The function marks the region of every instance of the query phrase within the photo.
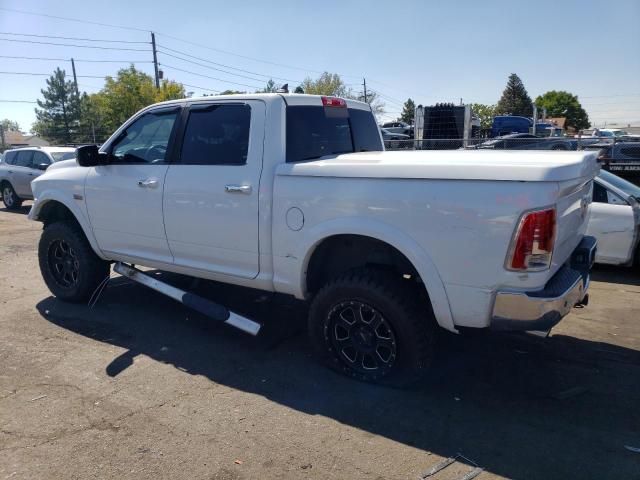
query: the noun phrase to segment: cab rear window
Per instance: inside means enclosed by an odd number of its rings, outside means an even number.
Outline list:
[[[288,106],[286,115],[287,125],[286,129],[287,139],[287,162],[295,162],[314,159],[324,156],[345,153],[368,151],[382,151],[383,147],[378,129],[373,114],[369,111],[357,109],[346,109],[335,107],[311,106]]]

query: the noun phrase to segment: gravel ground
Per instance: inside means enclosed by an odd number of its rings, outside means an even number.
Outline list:
[[[590,306],[574,311],[545,339],[529,335],[442,335],[433,373],[420,388],[404,391],[356,383],[316,364],[304,335],[305,306],[290,299],[206,282],[191,287],[265,323],[264,332],[256,339],[212,322],[166,297],[119,278],[113,279],[95,307],[65,304],[52,298],[41,279],[35,250],[41,226],[26,219],[27,207],[16,213],[0,210],[0,479],[91,478],[136,479],[416,479],[443,459],[460,453],[465,456],[434,476],[433,480],[460,479],[476,463],[484,469],[477,479],[502,478],[533,479],[640,479],[640,454],[625,449],[625,445],[640,447],[640,272],[601,267],[594,271]],[[190,286],[189,278],[158,274],[176,285]]]

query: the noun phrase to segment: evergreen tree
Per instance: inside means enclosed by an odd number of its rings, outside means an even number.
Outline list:
[[[37,120],[33,127],[34,131],[43,137],[59,143],[71,143],[74,139],[77,129],[80,116],[80,102],[73,82],[65,80],[65,71],[57,68],[50,78],[46,80],[47,88],[41,90],[43,100],[37,100],[38,107],[35,111]]]
[[[510,74],[507,85],[496,107],[497,114],[507,114],[519,116],[531,117],[533,113],[533,103],[526,90],[521,79],[515,74]]]
[[[414,123],[415,108],[416,108],[414,101],[410,97],[404,104],[402,112],[398,120],[406,123],[410,125]]]
[[[259,90],[255,93],[273,93],[277,92],[278,88],[279,88],[275,83],[273,79],[270,79],[266,84],[265,88]]]
[[[297,86],[295,90],[294,89],[294,93],[299,94],[303,94],[305,93],[303,88],[301,87],[303,86]]]

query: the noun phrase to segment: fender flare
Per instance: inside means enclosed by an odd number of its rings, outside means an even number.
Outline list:
[[[85,236],[96,254],[103,260],[109,260],[100,249],[94,235],[88,218],[85,213],[75,200],[71,199],[69,196],[58,190],[46,190],[40,194],[34,203],[29,213],[28,219],[35,221],[41,221],[39,216],[44,206],[51,202],[56,202],[61,204],[69,210],[75,218],[82,229]]]
[[[385,242],[398,250],[409,260],[419,274],[427,290],[436,320],[440,326],[454,333],[458,333],[453,321],[453,317],[444,285],[436,266],[429,255],[415,240],[405,233],[392,226],[379,221],[358,217],[349,217],[329,220],[313,226],[306,233],[305,237],[298,244],[296,257],[303,259],[300,263],[298,284],[303,292],[306,292],[306,276],[310,260],[313,254],[322,241],[334,235],[360,235],[376,239]]]

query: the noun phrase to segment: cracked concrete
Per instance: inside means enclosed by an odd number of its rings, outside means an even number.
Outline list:
[[[0,479],[236,479],[267,478],[296,479],[414,479],[441,460],[460,452],[486,469],[478,479],[640,478],[640,457],[623,446],[639,444],[640,421],[638,379],[640,375],[640,277],[637,272],[599,267],[593,275],[590,306],[572,313],[545,339],[527,336],[480,336],[468,339],[443,333],[433,375],[419,388],[401,391],[364,385],[338,376],[315,363],[304,336],[306,306],[285,298],[210,283],[198,287],[200,293],[230,303],[237,311],[265,322],[263,334],[256,339],[214,323],[167,298],[125,281],[113,279],[95,308],[64,304],[51,298],[40,277],[35,253],[41,225],[26,221],[27,207],[17,214],[0,210]],[[461,465],[433,480],[457,479],[468,466]],[[168,275],[168,281],[187,287],[190,280]]]

